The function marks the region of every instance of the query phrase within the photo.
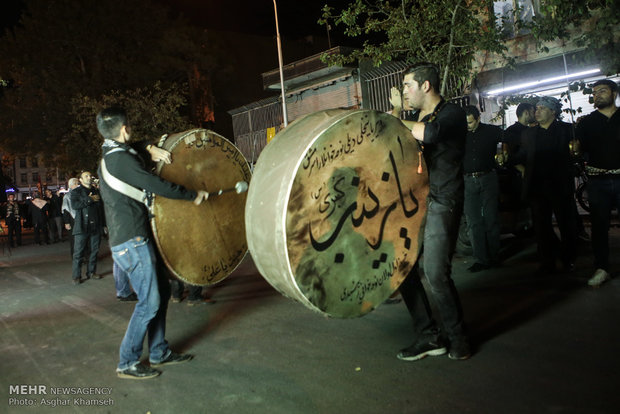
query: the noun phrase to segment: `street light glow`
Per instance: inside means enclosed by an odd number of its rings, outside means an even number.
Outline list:
[[[559,76],[553,77],[531,82],[524,83],[504,88],[496,89],[487,92],[487,95],[491,96],[499,94],[542,85],[549,83],[581,77],[583,76],[595,74],[600,72],[599,68],[589,70],[566,75]]]

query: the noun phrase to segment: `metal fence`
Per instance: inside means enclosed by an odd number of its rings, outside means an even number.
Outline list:
[[[391,93],[391,87],[397,87],[400,91],[402,88],[402,74],[409,65],[403,62],[396,61],[385,64],[378,68],[373,69],[361,75],[366,84],[367,96],[364,102],[364,108],[385,112],[392,110],[389,100]],[[470,99],[468,95],[451,98],[449,101],[461,106],[469,105]],[[403,111],[401,118],[406,119],[411,115],[412,111]]]
[[[276,133],[280,130],[283,123],[282,110],[282,106],[277,97],[273,97],[247,105],[230,112],[232,119],[234,136],[236,145],[247,160],[253,165],[258,157],[258,156],[267,143],[267,129],[271,127],[274,128]]]

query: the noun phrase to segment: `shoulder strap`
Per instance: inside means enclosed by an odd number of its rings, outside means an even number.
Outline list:
[[[147,191],[141,190],[122,181],[111,174],[108,170],[105,163],[105,155],[115,152],[124,151],[122,148],[115,148],[105,154],[101,161],[102,178],[111,188],[141,203],[144,203],[148,208],[150,203],[150,197]]]

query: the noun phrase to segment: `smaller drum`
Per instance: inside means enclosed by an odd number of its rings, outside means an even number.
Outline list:
[[[151,222],[156,244],[167,267],[178,279],[193,285],[208,286],[217,283],[233,272],[248,251],[245,235],[244,212],[247,193],[238,194],[233,191],[213,196],[199,206],[183,201],[156,196],[153,203],[153,218]],[[158,163],[156,172],[161,178],[193,190],[205,190],[213,194],[222,189],[234,188],[238,181],[250,181],[251,174],[248,162],[237,148],[225,138],[211,131],[202,128],[169,135],[160,146],[172,154],[172,164]]]

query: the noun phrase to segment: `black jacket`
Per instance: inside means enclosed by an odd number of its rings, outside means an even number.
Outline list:
[[[574,191],[574,174],[568,144],[573,135],[571,124],[555,120],[546,130],[538,126],[526,129],[522,136],[521,147],[512,160],[513,164],[525,164],[524,185],[524,197],[551,192],[558,194],[566,194]]]
[[[126,144],[110,140],[105,140],[102,150],[108,172],[118,179],[132,186],[154,194],[173,199],[194,200],[198,193],[188,190],[183,187],[164,180],[157,176],[150,173],[145,169],[143,161],[133,148]],[[97,174],[101,177],[100,187],[104,205],[106,221],[108,228],[110,246],[116,246],[138,236],[146,238],[150,236],[148,211],[145,205],[111,188],[104,180],[100,167]],[[134,144],[136,148],[142,149],[146,146],[146,142]],[[123,151],[108,152],[118,147]]]
[[[99,196],[99,191],[94,188],[87,188],[83,186],[78,186],[69,193],[72,208],[75,210],[75,214],[72,232],[73,235],[77,235],[89,233],[102,233],[103,226],[104,222],[103,217],[103,209],[102,202],[93,200],[89,195]]]

